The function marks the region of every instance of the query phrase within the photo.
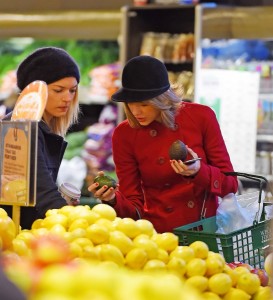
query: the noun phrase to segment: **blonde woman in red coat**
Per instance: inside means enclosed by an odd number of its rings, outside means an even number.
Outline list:
[[[237,177],[227,176],[223,173],[234,170],[220,130],[215,114],[210,107],[194,103],[184,102],[171,90],[166,66],[155,58],[148,56],[137,56],[128,61],[123,70],[122,79],[122,88],[112,96],[112,101],[123,102],[127,119],[118,125],[114,132],[112,140],[113,156],[119,183],[116,189],[105,186],[96,191],[96,182],[88,188],[94,195],[115,208],[117,215],[121,217],[142,218],[151,221],[158,232],[166,232],[185,224],[191,223],[200,219],[202,214],[206,217],[214,216],[218,205],[218,196],[222,197],[232,192],[236,193],[238,186]],[[169,156],[169,149],[172,143],[179,139],[188,146],[188,158],[202,158],[187,166],[180,160],[171,160]]]

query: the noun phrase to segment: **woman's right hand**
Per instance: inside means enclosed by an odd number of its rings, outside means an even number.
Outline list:
[[[88,187],[88,191],[92,193],[94,197],[102,201],[106,202],[110,202],[109,204],[115,200],[115,193],[117,190],[119,185],[117,184],[116,188],[110,187],[110,188],[106,185],[105,185],[98,190],[97,189],[98,185],[99,187],[99,183],[93,183]],[[103,171],[99,171],[97,175],[99,176],[103,176],[104,174],[104,172]]]

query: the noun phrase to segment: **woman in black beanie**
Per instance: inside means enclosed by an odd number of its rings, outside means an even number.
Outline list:
[[[37,178],[36,207],[22,207],[20,223],[22,229],[30,229],[33,222],[39,218],[44,218],[47,210],[55,208],[56,209],[71,203],[67,203],[62,197],[56,184],[57,177],[59,169],[67,143],[64,139],[66,133],[70,126],[78,120],[79,107],[78,100],[78,86],[80,79],[80,73],[76,62],[66,51],[60,48],[52,47],[46,47],[37,49],[22,61],[17,70],[17,83],[18,87],[21,91],[30,83],[37,80],[43,81],[47,84],[48,90],[48,97],[46,106],[43,114],[42,119],[39,123],[38,136]],[[9,214],[11,213],[11,207],[5,206]],[[4,119],[9,119],[11,115],[7,115]]]

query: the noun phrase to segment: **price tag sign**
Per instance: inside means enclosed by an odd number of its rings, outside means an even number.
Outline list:
[[[1,193],[0,204],[24,206],[31,206],[35,205],[36,191],[37,147],[37,142],[38,123],[35,121],[6,121],[1,124],[1,173],[1,187],[0,189]]]

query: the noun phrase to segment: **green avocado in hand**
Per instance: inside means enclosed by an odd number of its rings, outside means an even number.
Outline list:
[[[107,175],[103,175],[101,176],[96,176],[94,179],[94,183],[99,183],[99,186],[95,189],[98,190],[104,186],[105,185],[107,185],[109,189],[111,187],[116,188],[117,185],[115,179],[114,179],[111,177]]]
[[[179,160],[185,161],[185,160],[187,156],[188,152],[186,145],[180,140],[175,140],[177,141],[173,142],[169,149],[169,155],[170,159]]]

